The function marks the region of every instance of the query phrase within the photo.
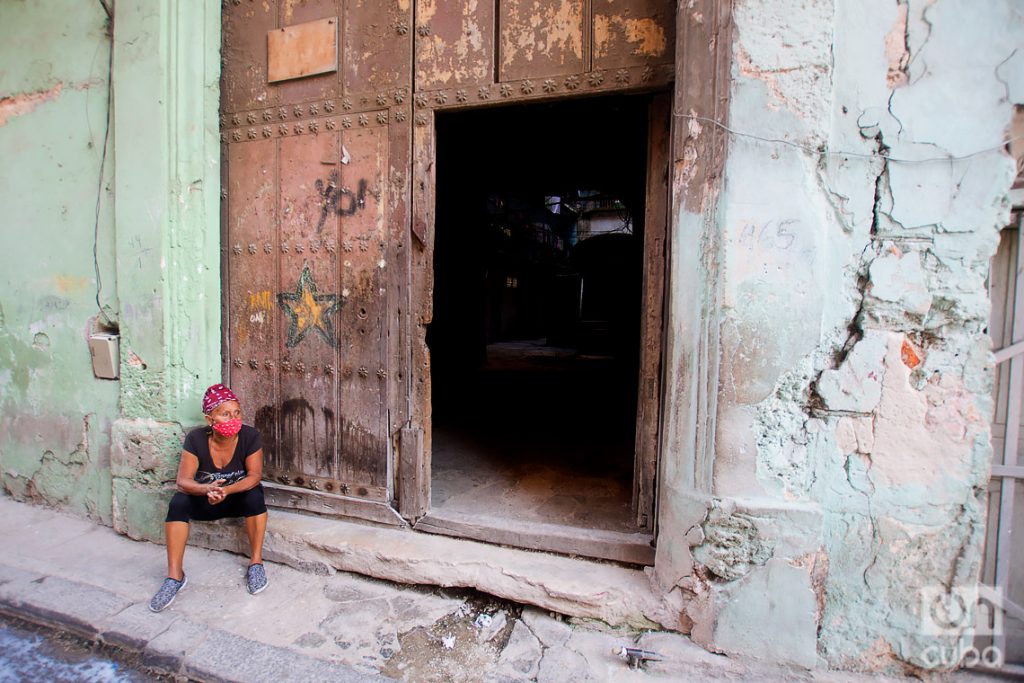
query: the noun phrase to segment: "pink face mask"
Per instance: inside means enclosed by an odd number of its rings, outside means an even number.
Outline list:
[[[239,432],[242,425],[242,419],[233,419],[227,421],[215,423],[211,427],[222,436],[227,437],[231,437],[235,435]]]

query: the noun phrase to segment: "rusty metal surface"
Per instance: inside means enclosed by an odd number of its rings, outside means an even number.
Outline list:
[[[333,17],[272,30],[267,34],[268,66],[268,81],[274,82],[337,71],[338,65],[338,41],[337,17]]]
[[[499,77],[500,81],[565,75],[588,70],[587,40],[589,32],[589,3],[585,0],[499,0]]]
[[[222,17],[222,113],[247,112],[265,107],[285,106],[346,96],[351,110],[358,111],[391,104],[378,102],[382,93],[389,97],[396,91],[411,92],[412,11],[411,0],[391,0],[387,2],[364,2],[332,0],[281,0],[277,2],[246,0],[224,2]],[[337,24],[338,50],[337,71],[268,83],[268,35],[286,29],[332,19]],[[284,60],[303,60],[298,55],[285,55]],[[307,41],[298,41],[298,48],[308,49]]]
[[[387,125],[390,120],[405,120],[406,110],[400,107],[391,112],[387,107],[354,112],[350,98],[319,100],[300,104],[279,106],[221,115],[221,142],[233,143],[272,138],[280,138],[325,132],[346,131],[354,128]]]
[[[473,88],[448,88],[417,92],[414,97],[415,112],[414,121],[417,127],[429,126],[432,119],[427,113],[431,110],[440,110],[499,104],[525,103],[532,101],[543,101],[563,97],[663,90],[672,84],[674,72],[672,65],[647,65],[624,67],[611,70],[597,70],[586,73],[572,74],[562,77],[551,77],[539,79],[529,78]]]
[[[420,126],[429,125],[425,110],[457,108],[602,93],[662,90],[674,80],[675,3],[668,0],[500,0],[496,18],[493,3],[438,3],[422,0],[417,5],[415,45],[416,62],[415,123]]]

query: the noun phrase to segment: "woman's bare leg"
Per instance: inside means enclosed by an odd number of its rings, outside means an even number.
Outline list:
[[[181,581],[184,575],[183,568],[183,557],[189,533],[189,524],[185,522],[165,522],[165,529],[168,571],[167,576],[176,580]]]
[[[245,524],[250,546],[251,554],[251,559],[250,564],[258,564],[263,562],[262,557],[262,550],[268,516],[268,513],[264,512],[262,514],[251,516],[245,518]]]

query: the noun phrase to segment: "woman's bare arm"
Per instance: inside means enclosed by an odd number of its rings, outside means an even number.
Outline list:
[[[206,495],[210,492],[221,487],[219,485],[223,480],[214,483],[202,484],[196,482],[194,478],[199,466],[199,461],[197,456],[183,449],[181,456],[176,481],[176,486],[178,491],[191,495]]]

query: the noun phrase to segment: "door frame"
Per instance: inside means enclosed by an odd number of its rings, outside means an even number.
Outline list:
[[[416,530],[533,549],[646,565],[654,565],[654,530],[661,421],[667,281],[668,225],[670,210],[671,87],[668,81],[659,88],[608,88],[600,94],[652,94],[648,108],[647,170],[644,231],[643,310],[640,333],[641,354],[638,378],[632,509],[637,528],[635,532],[606,531],[540,523],[489,524],[469,515],[430,510],[432,442],[430,355],[425,340],[427,326],[432,322],[436,185],[436,110],[462,110],[510,104],[509,100],[444,107],[441,97],[419,98],[438,105],[417,113],[413,136],[412,255],[410,306],[417,328],[411,336],[410,409],[411,424],[400,433],[398,480],[398,511]],[[569,95],[560,97],[528,98],[532,101],[563,101],[580,97]]]

